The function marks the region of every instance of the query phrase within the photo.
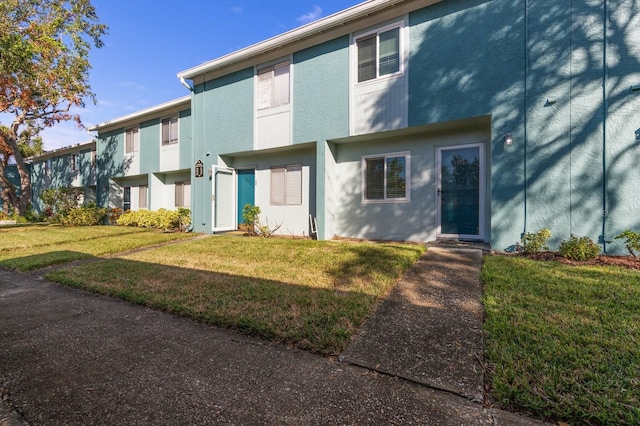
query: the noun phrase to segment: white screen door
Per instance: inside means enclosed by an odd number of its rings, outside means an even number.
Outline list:
[[[212,220],[213,226],[212,232],[236,230],[236,209],[235,170],[228,168],[217,166],[212,166],[212,176],[213,180],[212,191],[212,208],[213,216]]]

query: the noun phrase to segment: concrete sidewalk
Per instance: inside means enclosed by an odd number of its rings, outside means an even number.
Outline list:
[[[0,269],[0,393],[4,400],[29,424],[274,424],[378,424],[382,423],[452,425],[528,425],[539,423],[530,419],[483,406],[455,393],[438,390],[414,381],[343,363],[113,299],[49,283],[34,276]],[[16,423],[16,415],[11,419],[0,409],[0,420]]]

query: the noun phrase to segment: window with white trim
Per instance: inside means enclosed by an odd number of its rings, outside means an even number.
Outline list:
[[[139,151],[139,130],[136,126],[135,128],[131,128],[126,130],[125,139],[125,153],[131,153]]]
[[[256,101],[258,110],[289,104],[290,100],[290,61],[284,62],[258,69],[257,76],[257,97]]]
[[[398,73],[401,71],[401,64],[402,54],[400,32],[400,27],[398,26],[393,28],[366,35],[356,39],[357,61],[357,83],[376,79],[381,77]]]
[[[91,167],[94,168],[95,168],[96,164],[96,158],[97,154],[95,149],[91,151]]]
[[[175,182],[175,207],[190,207],[190,184],[189,180],[184,182]]]
[[[302,204],[302,165],[289,165],[287,166],[277,167],[271,168],[271,205],[298,205]]]
[[[71,157],[71,171],[76,171],[77,169],[77,154],[72,154]]]
[[[362,161],[363,165],[363,201],[409,201],[410,197],[410,158],[409,153],[396,153],[376,156],[365,156]]]
[[[148,191],[148,186],[146,185],[140,185],[138,188],[139,199],[138,203],[139,203],[138,207],[142,209],[146,209],[148,207],[147,203]]]
[[[161,123],[162,131],[162,146],[167,145],[174,144],[178,143],[178,134],[179,136],[178,127],[178,117],[174,115],[174,117],[163,119]]]

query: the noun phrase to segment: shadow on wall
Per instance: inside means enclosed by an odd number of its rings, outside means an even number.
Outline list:
[[[634,189],[640,181],[638,113],[640,92],[630,90],[631,86],[640,82],[640,52],[635,41],[640,33],[640,7],[637,0],[623,0],[605,10],[603,3],[512,0],[495,1],[465,0],[439,3],[411,14],[411,48],[409,82],[409,127],[484,115],[492,115],[489,175],[490,179],[492,243],[500,251],[519,239],[522,232],[549,228],[553,231],[552,247],[571,234],[586,235],[595,240],[610,240],[622,230],[640,228],[640,202]],[[381,205],[365,213],[363,204],[355,202],[353,215],[383,213]],[[412,212],[433,209],[431,204],[412,196],[411,204],[420,203]],[[386,122],[388,114],[378,105],[373,122]],[[514,146],[504,147],[502,136],[507,133],[514,133]],[[401,220],[420,222],[423,218],[409,215]],[[355,190],[347,196],[356,198],[360,195]],[[401,218],[389,217],[389,222]]]
[[[132,162],[132,158],[124,158],[123,152],[118,149],[120,140],[117,136],[109,136],[102,141],[106,147],[97,155],[97,195],[98,205],[105,207],[121,207],[119,199],[110,190],[111,178],[123,177],[129,169]]]

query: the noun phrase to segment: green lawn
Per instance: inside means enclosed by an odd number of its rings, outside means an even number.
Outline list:
[[[485,288],[485,305],[486,355],[489,365],[488,377],[493,397],[501,406],[527,411],[538,417],[567,421],[573,424],[640,424],[640,273],[613,267],[571,266],[555,262],[532,261],[521,257],[485,256],[482,277]]]
[[[228,236],[218,236],[158,248],[115,259],[107,259],[47,274],[48,279],[97,292],[116,296],[127,300],[288,344],[320,354],[333,355],[344,349],[351,338],[380,300],[424,251],[424,246],[407,244],[380,244],[335,242],[274,238],[247,238]]]
[[[177,233],[163,233],[158,231],[128,227],[104,226],[78,227],[65,227],[54,225],[0,229],[0,266],[25,271],[62,263],[125,251],[150,245],[191,237],[193,234]]]

